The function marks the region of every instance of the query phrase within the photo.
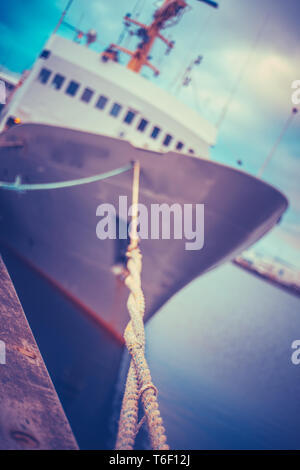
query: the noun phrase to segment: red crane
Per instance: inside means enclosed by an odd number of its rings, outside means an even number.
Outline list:
[[[184,0],[164,0],[162,6],[157,9],[154,14],[152,23],[150,25],[146,25],[134,19],[129,16],[125,16],[124,20],[139,27],[137,34],[141,39],[141,41],[135,51],[131,51],[123,47],[116,44],[112,44],[103,52],[102,56],[103,60],[112,60],[117,61],[117,56],[118,50],[131,56],[131,58],[126,67],[138,74],[144,66],[149,66],[157,75],[160,71],[149,62],[149,54],[157,38],[161,39],[166,44],[169,49],[173,48],[174,42],[167,39],[160,33],[161,30],[168,26],[168,24],[173,18],[180,17],[188,6],[188,3]],[[216,2],[208,0],[199,0],[215,8],[219,5]]]

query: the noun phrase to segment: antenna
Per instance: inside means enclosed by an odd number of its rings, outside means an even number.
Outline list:
[[[275,153],[282,140],[288,129],[293,119],[298,112],[298,108],[292,108],[292,111],[287,120],[280,134],[276,140],[274,144],[269,153],[265,159],[259,170],[257,174],[258,177],[261,177],[267,165],[268,165]]]
[[[63,20],[62,24],[76,33],[75,38],[74,40],[78,42],[84,37],[85,37],[86,41],[86,46],[90,46],[92,43],[99,42],[98,40],[97,42],[97,32],[93,29],[91,29],[86,32],[85,32],[70,24],[64,21]]]
[[[118,61],[117,57],[118,51],[128,54],[131,57],[126,67],[137,73],[140,73],[143,67],[147,66],[153,70],[156,76],[159,74],[159,70],[149,61],[150,56],[150,52],[157,38],[163,41],[167,46],[169,51],[174,47],[174,41],[170,41],[161,34],[160,31],[177,23],[189,6],[186,0],[164,0],[156,10],[154,13],[152,23],[149,25],[144,24],[128,16],[124,18],[127,24],[132,24],[138,27],[136,34],[141,40],[135,51],[131,51],[117,44],[111,44],[102,54],[102,60],[106,62],[109,60]],[[216,2],[209,0],[198,0],[217,9],[218,5]]]
[[[203,59],[203,55],[199,55],[194,59],[192,60],[185,70],[177,87],[174,93],[176,95],[179,91],[181,87],[188,87],[192,81],[192,72],[195,66],[196,66],[200,65]]]
[[[270,13],[268,11],[262,21],[261,25],[260,25],[253,42],[249,49],[248,53],[245,60],[241,66],[236,79],[231,89],[228,97],[222,109],[219,117],[216,123],[216,126],[219,131],[225,119],[230,108],[232,102],[235,96],[244,77],[246,71],[252,58],[252,56],[260,40],[262,34],[269,18]]]
[[[218,8],[218,3],[214,1],[208,0],[197,0],[207,4],[212,7],[214,8]]]
[[[73,0],[69,0],[65,9],[62,13],[60,18],[54,30],[53,34],[55,34],[61,25],[65,17],[73,2]]]

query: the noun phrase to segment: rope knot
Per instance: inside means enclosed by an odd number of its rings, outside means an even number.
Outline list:
[[[131,361],[126,383],[125,391],[123,399],[120,417],[116,449],[121,450],[132,450],[136,436],[145,419],[147,420],[150,437],[153,449],[160,450],[168,450],[167,446],[157,401],[158,390],[152,382],[149,368],[144,355],[145,343],[145,335],[143,319],[145,308],[145,300],[141,285],[142,255],[138,246],[137,225],[138,186],[139,172],[139,165],[137,162],[134,167],[133,198],[133,207],[135,207],[135,213],[132,217],[132,230],[130,234],[130,244],[126,254],[128,259],[127,264],[128,275],[124,281],[130,292],[127,303],[130,319],[125,329],[124,336],[127,348],[131,355]],[[141,398],[142,400],[145,415],[142,420],[138,423],[138,403]],[[153,390],[154,393],[144,394],[148,390]]]
[[[151,382],[147,384],[146,384],[139,389],[139,395],[138,393],[139,399],[140,399],[143,394],[146,390],[152,389],[154,392],[156,398],[158,395],[158,390],[156,386]]]

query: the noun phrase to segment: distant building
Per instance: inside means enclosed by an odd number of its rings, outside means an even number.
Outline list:
[[[269,280],[300,293],[300,271],[283,261],[262,255],[250,250],[243,253],[234,260],[235,263],[268,279]]]

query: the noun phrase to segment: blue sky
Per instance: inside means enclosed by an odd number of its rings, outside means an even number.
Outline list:
[[[144,75],[175,94],[178,98],[197,110],[212,123],[217,123],[237,79],[242,76],[219,131],[217,144],[212,151],[212,159],[237,167],[237,160],[241,160],[244,171],[256,174],[282,128],[292,108],[291,95],[291,82],[300,78],[300,0],[277,1],[273,0],[219,0],[219,10],[213,9],[200,2],[189,0],[191,11],[186,13],[177,26],[163,31],[167,37],[176,41],[175,48],[168,57],[164,55],[164,45],[157,43],[153,51],[153,63],[161,68],[160,78],[153,78],[151,71],[145,70]],[[18,72],[30,67],[54,28],[67,0],[15,0],[1,7],[0,26],[0,63],[7,69]],[[283,191],[290,199],[290,207],[280,226],[276,228],[257,245],[259,250],[284,259],[300,268],[300,112],[295,118],[265,172],[263,178]],[[102,0],[74,0],[67,21],[84,29],[96,28],[102,47],[118,39],[123,27],[122,18],[125,13],[135,11],[140,21],[149,22],[157,1],[151,0],[114,0],[109,2]],[[203,62],[193,70],[191,86],[185,88],[177,86],[184,69],[199,54],[203,55]],[[136,38],[131,38],[128,45],[126,38],[124,44],[134,48]],[[65,30],[61,29],[62,34],[70,34]]]

